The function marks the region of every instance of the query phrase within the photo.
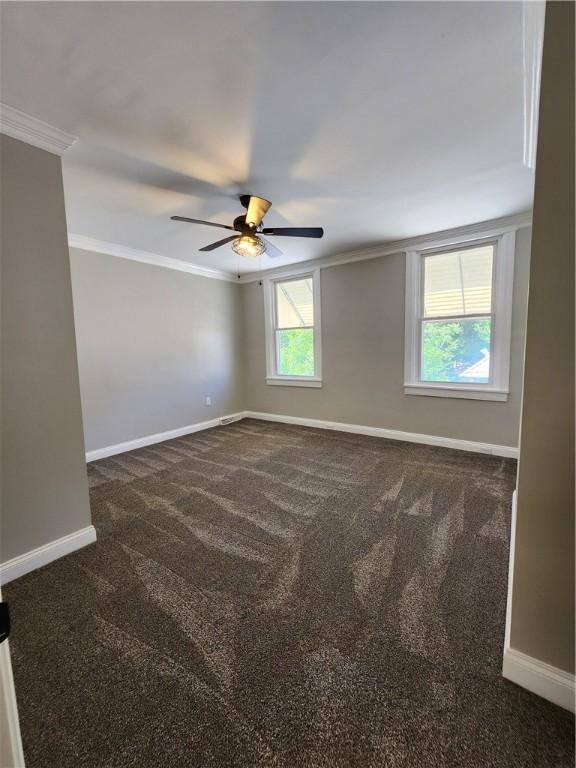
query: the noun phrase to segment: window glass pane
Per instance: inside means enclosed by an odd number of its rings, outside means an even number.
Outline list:
[[[276,331],[276,338],[278,362],[278,374],[293,376],[314,376],[314,331],[312,327],[308,329],[302,329],[280,330]]]
[[[432,255],[424,257],[424,317],[458,315],[471,315],[491,312],[492,300],[492,277],[494,248],[493,244],[464,250]]]
[[[313,325],[314,320],[313,297],[313,281],[311,277],[303,279],[281,282],[276,283],[276,314],[277,328],[290,328],[309,327]]]
[[[422,348],[421,377],[422,381],[435,382],[483,383],[489,383],[490,376],[491,318],[467,318],[462,320],[422,321]]]

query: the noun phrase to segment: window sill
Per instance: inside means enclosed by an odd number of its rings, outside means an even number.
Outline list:
[[[322,379],[316,378],[273,376],[266,377],[266,382],[268,385],[285,386],[315,387],[316,388],[322,387]]]
[[[413,395],[484,400],[506,402],[509,394],[508,390],[478,386],[479,387],[467,386],[432,384],[417,383],[419,384],[404,384],[404,394],[409,395]]]

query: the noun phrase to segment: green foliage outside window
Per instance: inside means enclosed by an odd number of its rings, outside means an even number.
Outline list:
[[[480,319],[460,319],[452,321],[423,322],[422,377],[422,381],[440,381],[470,383],[487,383],[488,374],[474,376],[464,375],[469,368],[483,359],[490,348],[491,330],[491,318]]]
[[[314,376],[314,332],[312,328],[278,330],[278,373],[282,375],[297,376]]]

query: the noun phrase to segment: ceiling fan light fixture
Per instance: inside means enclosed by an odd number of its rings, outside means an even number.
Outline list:
[[[238,255],[249,258],[255,258],[264,254],[266,250],[266,246],[262,239],[256,235],[248,234],[239,237],[232,242],[232,248]]]

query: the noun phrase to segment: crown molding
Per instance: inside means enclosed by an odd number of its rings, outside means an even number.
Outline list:
[[[72,233],[68,233],[68,245],[72,247],[88,251],[105,254],[134,261],[153,265],[188,273],[203,277],[231,282],[238,282],[238,278],[231,273],[193,264],[180,260],[141,250]]]
[[[524,212],[519,214],[438,232],[396,241],[391,241],[367,248],[347,251],[337,255],[299,262],[292,264],[260,271],[245,273],[240,276],[238,283],[248,283],[271,277],[282,277],[312,269],[323,268],[388,256],[409,250],[423,250],[486,237],[494,237],[532,225],[532,212]]]
[[[393,241],[364,249],[347,251],[333,256],[298,262],[280,267],[254,272],[248,272],[238,276],[234,273],[202,266],[180,260],[77,234],[68,233],[68,246],[145,263],[209,278],[244,284],[270,277],[283,277],[314,269],[330,267],[392,255],[406,250],[422,250],[485,237],[494,237],[532,225],[532,212],[526,212],[514,216],[488,221],[408,239]]]
[[[77,141],[76,137],[27,114],[7,104],[0,102],[0,132],[6,135],[57,155],[61,155]]]

